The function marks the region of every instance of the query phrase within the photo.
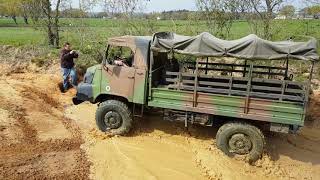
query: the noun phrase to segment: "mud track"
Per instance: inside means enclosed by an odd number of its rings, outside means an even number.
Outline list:
[[[90,162],[88,162],[84,152],[80,147],[84,142],[81,136],[80,130],[76,124],[63,116],[63,113],[58,113],[64,108],[53,96],[58,93],[57,88],[50,86],[38,86],[31,81],[36,80],[37,76],[30,76],[30,79],[25,79],[17,76],[15,77],[6,77],[6,79],[0,79],[2,91],[0,95],[1,100],[0,104],[0,108],[3,114],[1,119],[0,142],[0,179],[24,179],[28,178],[37,179],[88,179]],[[54,133],[45,138],[41,138],[41,134],[46,132],[44,127],[36,127],[34,126],[37,121],[43,121],[44,125],[48,121],[57,121],[55,123],[61,124],[61,127],[66,129],[68,135],[59,139],[55,138]],[[14,96],[10,96],[4,89],[15,92]],[[40,114],[44,114],[46,118],[42,120]]]
[[[320,93],[315,93],[310,108],[310,117],[302,131],[296,135],[290,135],[271,133],[266,134],[268,146],[262,159],[252,166],[240,161],[228,158],[216,148],[214,139],[217,129],[197,126],[191,126],[186,130],[183,124],[163,121],[158,113],[147,114],[144,118],[135,120],[133,129],[127,137],[110,137],[96,130],[94,118],[96,105],[85,103],[74,107],[70,102],[75,92],[71,91],[66,94],[60,94],[57,85],[60,80],[58,74],[39,74],[23,73],[0,77],[0,179],[116,179],[224,179],[320,179]]]

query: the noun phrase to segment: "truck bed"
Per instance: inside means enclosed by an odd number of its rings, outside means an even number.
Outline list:
[[[197,95],[197,102],[194,106],[193,92],[181,90],[173,90],[166,88],[154,88],[151,90],[152,94],[149,98],[148,106],[163,108],[169,108],[175,110],[187,111],[217,115],[238,118],[240,118],[286,124],[303,126],[305,117],[304,104],[291,102],[282,102],[274,100],[264,100],[253,98],[246,104],[246,97],[232,96],[212,94],[199,92]]]
[[[253,78],[253,79],[244,78],[226,77],[211,77],[207,75],[200,75],[196,78],[194,74],[181,73],[177,72],[167,72],[168,78],[166,79],[169,84],[165,86],[160,86],[151,89],[151,94],[149,94],[149,99],[148,106],[163,108],[168,108],[176,110],[195,112],[230,117],[248,119],[269,122],[303,126],[305,117],[305,111],[308,98],[308,93],[307,84],[290,81]]]

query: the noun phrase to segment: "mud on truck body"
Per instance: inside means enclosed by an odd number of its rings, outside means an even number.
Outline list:
[[[87,101],[99,104],[96,113],[96,122],[99,129],[104,132],[119,135],[126,134],[130,130],[134,116],[142,116],[146,108],[152,107],[162,109],[165,120],[184,122],[186,127],[190,124],[200,124],[204,126],[213,126],[217,121],[220,126],[216,136],[217,147],[229,156],[242,155],[250,161],[255,161],[261,157],[265,144],[264,136],[262,132],[267,130],[284,133],[296,133],[298,129],[304,125],[309,100],[310,86],[314,64],[319,58],[316,51],[316,40],[312,39],[307,42],[294,42],[290,41],[272,42],[261,39],[253,34],[238,40],[228,41],[219,39],[206,32],[194,37],[183,36],[168,32],[161,32],[153,35],[153,37],[129,36],[118,37],[109,39],[105,57],[103,63],[87,69],[83,83],[78,84],[77,95],[73,100],[75,104]],[[294,76],[289,71],[290,61],[302,61],[310,63],[310,77],[303,82],[294,81]],[[224,58],[234,58],[237,60],[230,63],[218,61]],[[282,66],[270,65],[274,62],[283,62]],[[124,62],[121,66],[114,61]]]

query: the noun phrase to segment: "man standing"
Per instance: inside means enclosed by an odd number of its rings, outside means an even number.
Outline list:
[[[69,79],[70,77],[71,81],[71,85],[75,87],[77,84],[77,75],[76,71],[74,67],[74,58],[78,58],[79,55],[73,50],[72,49],[70,43],[66,42],[64,45],[64,46],[60,53],[61,65],[61,70],[63,77],[63,86],[61,90],[62,92],[66,92],[68,89],[70,84]]]

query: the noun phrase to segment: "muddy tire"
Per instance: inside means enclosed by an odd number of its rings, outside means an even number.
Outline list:
[[[132,118],[131,113],[127,105],[124,103],[120,101],[114,100],[108,100],[102,103],[101,103],[96,112],[96,123],[98,127],[102,132],[106,132],[111,135],[123,135],[127,134],[130,130],[132,126]]]
[[[245,123],[235,122],[227,123],[220,127],[217,133],[216,138],[218,148],[224,152],[224,153],[230,157],[234,157],[236,155],[244,156],[246,161],[250,162],[254,162],[261,158],[265,145],[265,141],[263,133],[256,127],[252,125]]]

